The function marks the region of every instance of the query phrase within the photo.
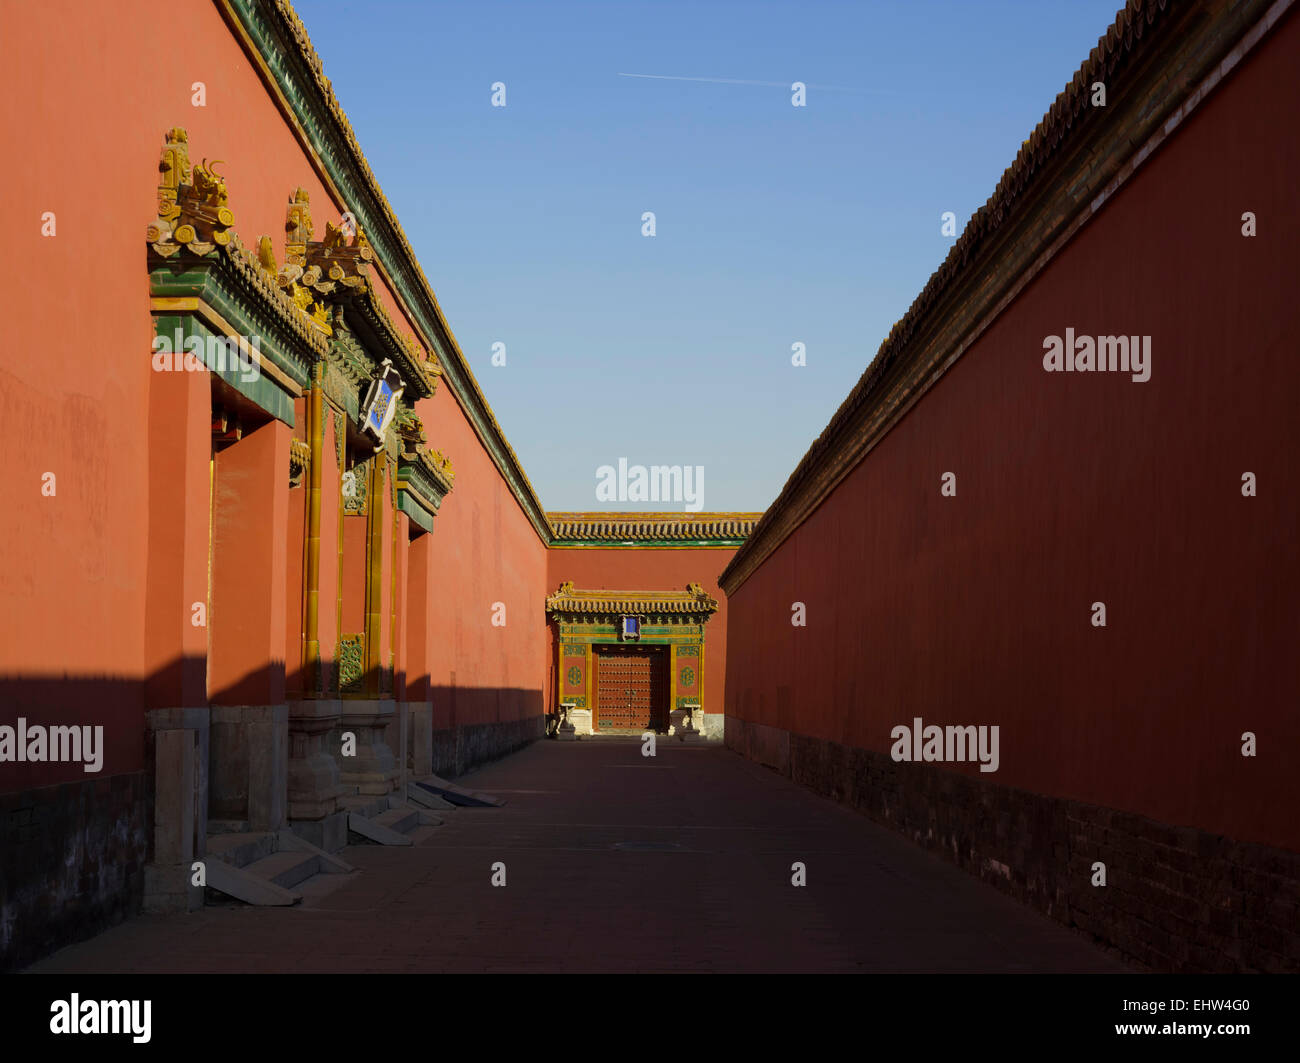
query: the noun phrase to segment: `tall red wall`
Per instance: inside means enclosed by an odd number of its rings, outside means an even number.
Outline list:
[[[163,16],[145,4],[99,5],[52,0],[7,8],[0,40],[0,68],[19,91],[0,96],[8,158],[0,173],[0,218],[9,246],[0,260],[0,286],[15,296],[5,302],[6,342],[0,362],[0,436],[11,477],[0,525],[6,556],[0,575],[0,724],[23,715],[46,722],[104,724],[107,749],[104,777],[144,767],[144,682],[156,678],[164,648],[146,654],[145,625],[149,564],[173,548],[150,538],[150,389],[165,386],[150,369],[151,340],[145,228],[156,216],[157,163],[166,130],[186,127],[193,161],[221,158],[237,232],[249,248],[268,233],[282,261],[286,202],[300,184],[309,191],[318,236],[345,208],[328,197],[295,136],[213,2],[173,3]],[[544,592],[543,547],[442,383],[425,420],[429,440],[455,460],[459,479],[437,522],[440,599],[432,632],[441,672],[474,689],[540,690],[547,634],[538,602]],[[0,768],[0,791],[84,778],[81,764],[22,764]],[[492,599],[513,605],[506,630],[479,628]],[[207,468],[207,439],[191,432],[190,472]],[[378,275],[380,292],[402,331],[413,332]],[[41,497],[41,473],[57,473],[57,496]],[[57,236],[41,236],[42,211],[57,214]],[[188,506],[207,494],[197,477],[183,495]],[[206,85],[206,106],[190,102],[195,81]],[[333,539],[325,539],[322,565],[330,564]],[[179,652],[187,637],[172,635]],[[479,701],[469,715],[485,715]]]
[[[705,713],[721,713],[725,705],[728,609],[726,598],[716,580],[735,552],[734,548],[581,548],[551,548],[548,559],[548,593],[553,593],[565,580],[572,581],[576,589],[590,590],[685,591],[688,582],[699,583],[707,593],[718,600],[719,608],[706,624],[702,708]],[[556,699],[552,688],[548,693],[548,706]]]
[[[1300,220],[1294,177],[1300,170],[1300,96],[1294,89],[1300,18],[1290,17],[1135,175],[813,514],[731,597],[728,712],[733,717],[889,754],[891,728],[920,715],[928,724],[1000,724],[1001,768],[982,780],[1117,808],[1246,840],[1299,849],[1300,668],[1300,569],[1295,542],[1300,511],[1296,267]],[[1044,338],[1071,327],[1080,335],[1152,335],[1152,379],[1138,384],[1117,373],[1048,374],[1041,367]],[[940,476],[957,473],[957,497],[940,497]],[[1258,735],[1258,757],[1241,756],[1243,731]],[[1243,238],[1241,214],[1256,212],[1259,236]],[[1258,498],[1242,497],[1242,473],[1258,476]],[[1090,624],[1094,601],[1107,605],[1107,627]],[[807,627],[791,625],[792,602],[807,606]],[[977,765],[952,764],[944,769],[978,775]]]

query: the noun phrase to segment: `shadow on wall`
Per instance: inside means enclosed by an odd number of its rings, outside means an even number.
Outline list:
[[[431,688],[430,744],[432,752],[432,770],[435,774],[453,777],[519,749],[544,735],[546,706],[543,692],[539,689],[490,687],[486,688],[439,685]]]

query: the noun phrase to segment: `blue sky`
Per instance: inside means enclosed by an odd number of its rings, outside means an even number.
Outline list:
[[[597,502],[598,465],[703,465],[706,510],[763,510],[954,242],[940,234],[942,212],[954,211],[960,228],[986,199],[1028,135],[1114,18],[1119,0],[821,3],[419,3],[295,0],[329,78],[492,407],[546,509],[684,509],[684,505]],[[620,77],[620,73],[770,82],[774,85]],[[807,107],[791,106],[793,81],[807,84]],[[806,344],[807,366],[791,366],[791,344]],[[491,107],[492,83],[506,85],[506,107]],[[656,236],[641,235],[645,210],[656,215]],[[506,344],[506,366],[490,364],[495,342]]]

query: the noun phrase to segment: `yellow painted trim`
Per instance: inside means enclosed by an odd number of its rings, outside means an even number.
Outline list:
[[[383,478],[387,466],[377,455],[370,463],[367,511],[364,633],[366,642],[363,666],[366,692],[371,697],[379,697],[379,661],[382,620],[383,531],[381,518],[383,509],[381,493],[384,488]]]
[[[319,362],[313,368],[313,387],[307,399],[307,421],[308,439],[311,450],[307,504],[307,531],[304,558],[304,624],[303,645],[304,691],[320,694],[316,679],[320,656],[319,633],[319,605],[322,475],[324,419],[322,380],[324,364]]]
[[[150,311],[157,313],[192,312],[198,308],[200,300],[195,297],[150,297]]]
[[[585,667],[586,699],[586,707],[591,717],[590,724],[594,735],[597,724],[597,707],[595,702],[594,643],[587,642],[585,648],[586,663]]]
[[[653,544],[631,544],[612,542],[594,542],[575,544],[552,544],[547,548],[554,550],[589,550],[593,549],[614,550],[725,550],[738,551],[742,543],[715,544],[711,543],[694,543],[665,545]]]

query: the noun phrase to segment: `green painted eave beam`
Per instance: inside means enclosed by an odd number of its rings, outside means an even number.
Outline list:
[[[409,491],[403,488],[398,490],[398,510],[407,514],[412,523],[425,532],[432,533],[435,513],[431,511]]]
[[[294,399],[269,375],[259,372],[255,376],[249,369],[239,366],[221,367],[215,360],[207,342],[209,337],[226,339],[217,335],[202,321],[191,313],[156,314],[154,320],[156,334],[171,339],[180,331],[183,345],[194,336],[203,341],[203,362],[210,372],[269,415],[291,426],[295,426]]]
[[[167,266],[156,267],[150,274],[150,294],[156,297],[196,297],[208,304],[238,333],[246,339],[257,338],[260,356],[269,360],[300,387],[305,388],[310,382],[310,367],[316,355],[270,315],[262,312],[225,281],[220,263],[214,260],[191,264],[179,271]]]

